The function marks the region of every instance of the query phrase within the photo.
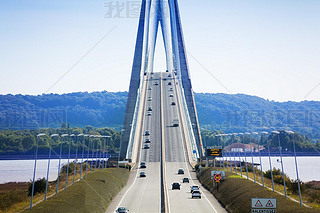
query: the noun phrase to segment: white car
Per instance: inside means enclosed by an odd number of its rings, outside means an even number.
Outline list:
[[[194,190],[192,193],[192,198],[193,198],[197,197],[201,199],[201,192],[198,190]]]
[[[192,186],[190,186],[191,193],[193,193],[193,191],[199,191],[200,187],[196,185]]]

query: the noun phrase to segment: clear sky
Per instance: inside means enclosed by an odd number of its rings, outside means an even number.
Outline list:
[[[269,100],[284,101],[320,100],[320,0],[181,0],[179,2],[193,88],[195,92],[223,93],[242,93],[259,96]],[[80,91],[128,91],[138,20],[134,3],[141,2],[132,0],[126,1],[92,0],[88,1],[62,0],[27,0],[0,1],[0,94],[21,94],[66,93]],[[162,38],[158,37],[155,59],[155,71],[163,71],[165,62]],[[108,3],[117,4],[124,7],[115,8],[111,11]]]

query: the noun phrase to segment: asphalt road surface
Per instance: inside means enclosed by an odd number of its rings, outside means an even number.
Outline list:
[[[195,185],[200,185],[196,178],[195,172],[192,171],[186,159],[185,152],[185,143],[182,139],[181,125],[173,128],[172,123],[174,119],[178,119],[179,123],[183,122],[180,117],[178,111],[178,106],[179,102],[177,99],[178,85],[175,85],[173,78],[167,76],[171,73],[155,73],[153,74],[148,74],[147,91],[144,114],[142,124],[144,134],[146,130],[150,131],[150,135],[144,135],[141,138],[140,159],[136,166],[131,173],[127,184],[122,191],[118,194],[109,207],[107,212],[114,212],[119,206],[123,206],[127,208],[132,212],[140,212],[144,213],[161,212],[161,192],[160,173],[161,145],[161,104],[163,107],[163,135],[165,158],[164,168],[165,172],[165,180],[167,201],[167,208],[170,213],[191,212],[226,212],[212,195],[207,190],[200,188],[202,195],[201,199],[191,199],[190,186]],[[171,184],[176,181],[181,184],[181,190],[172,190]],[[190,177],[190,183],[182,183],[182,177]],[[146,162],[147,168],[143,169],[139,168],[140,162]],[[185,175],[178,175],[177,173],[180,168],[184,169]],[[147,177],[139,177],[139,173],[143,171],[146,173]],[[148,137],[151,143],[144,143]],[[149,145],[149,149],[144,149],[145,144]],[[151,116],[147,113],[151,111]],[[147,110],[151,107],[152,111]],[[167,84],[171,81],[171,85]],[[169,97],[171,93],[173,97]],[[172,102],[176,103],[173,106]]]

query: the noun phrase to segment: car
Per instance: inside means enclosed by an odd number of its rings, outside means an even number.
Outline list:
[[[183,169],[179,169],[178,172],[178,174],[184,174],[184,170]]]
[[[148,144],[145,144],[144,149],[149,149],[150,148]]]
[[[150,135],[150,131],[148,130],[146,130],[145,133],[145,135]]]
[[[146,173],[144,172],[140,172],[140,177],[146,177]]]
[[[189,179],[190,178],[187,177],[183,178],[183,183],[189,183]]]
[[[171,105],[176,105],[176,103],[174,102],[172,102]]]
[[[166,72],[169,72],[169,70],[166,70]]]
[[[192,193],[192,198],[193,198],[197,197],[201,199],[201,192],[198,190],[194,190]]]
[[[172,77],[171,73],[170,75],[169,73],[168,77]]]
[[[148,111],[152,111],[152,107],[148,107]]]
[[[151,116],[152,114],[153,113],[149,112],[148,111],[147,116]]]
[[[200,187],[196,185],[192,185],[194,186],[190,186],[190,190],[192,194],[193,191],[199,191]]]
[[[149,86],[148,90],[152,90],[151,86],[150,88]]]
[[[164,81],[168,80],[166,79],[168,78],[163,78]]]
[[[176,189],[180,190],[180,184],[176,182],[175,181],[172,185],[172,190]]]
[[[173,94],[170,94],[169,97],[173,97]]]
[[[170,82],[168,82],[168,85],[172,85],[172,83]]]
[[[119,207],[116,211],[116,213],[127,213],[130,211],[125,207]]]
[[[145,144],[146,143],[150,143],[150,141],[151,143],[150,138],[146,138]]]
[[[173,91],[173,88],[170,88],[169,91]]]
[[[179,125],[179,120],[178,119],[174,119],[172,123],[173,128],[174,127],[178,127]]]
[[[140,164],[140,168],[146,168],[146,163],[145,162],[141,162]]]
[[[152,98],[150,97],[148,97],[148,101],[152,101]]]
[[[159,85],[159,83],[157,82],[155,82],[155,85]]]

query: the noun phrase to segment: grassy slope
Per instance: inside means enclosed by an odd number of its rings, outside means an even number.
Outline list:
[[[261,198],[277,198],[277,212],[296,212],[300,213],[305,212],[319,212],[319,210],[306,208],[307,207],[300,207],[300,205],[290,200],[285,199],[285,197],[266,189],[264,189],[259,185],[245,179],[241,178],[239,176],[232,173],[226,173],[226,178],[219,186],[219,191],[217,192],[213,185],[210,172],[214,168],[206,168],[202,170],[201,174],[198,173],[198,177],[200,181],[204,187],[210,190],[210,191],[228,211],[236,213],[245,213],[250,212],[251,208],[251,199],[256,197]]]
[[[77,213],[82,212],[104,212],[107,208],[112,200],[117,194],[125,185],[128,179],[129,173],[128,169],[109,168],[92,174],[88,174],[88,179],[76,183],[74,187],[69,187],[67,191],[62,191],[58,196],[54,196],[46,201],[47,202],[42,202],[31,209],[33,210],[26,210],[23,212],[73,212]]]

